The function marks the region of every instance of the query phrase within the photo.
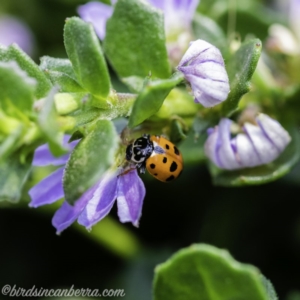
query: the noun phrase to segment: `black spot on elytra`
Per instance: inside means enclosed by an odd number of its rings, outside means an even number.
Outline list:
[[[169,149],[169,145],[167,143],[165,147],[167,148],[165,149]]]
[[[159,174],[155,173],[154,176],[157,176]]]
[[[166,163],[167,161],[167,157],[164,157],[163,159],[163,163]]]
[[[167,181],[171,181],[175,179],[176,178],[172,175],[165,180]]]
[[[172,172],[176,171],[178,166],[176,162],[173,161],[170,167],[170,172]]]
[[[174,151],[176,155],[179,155],[180,153],[177,147],[175,145],[174,147]]]
[[[155,168],[155,164],[151,163],[153,164],[150,164],[151,169],[154,169]]]

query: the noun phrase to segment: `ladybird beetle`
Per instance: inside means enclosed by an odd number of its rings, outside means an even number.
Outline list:
[[[171,181],[175,179],[181,174],[183,167],[183,161],[181,153],[175,145],[165,138],[161,136],[157,136],[145,134],[143,136],[137,139],[131,144],[127,146],[126,153],[126,160],[133,162],[140,171],[140,173],[145,173],[145,168],[154,177],[163,182],[167,182]]]

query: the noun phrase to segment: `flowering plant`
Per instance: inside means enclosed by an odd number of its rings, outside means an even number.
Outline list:
[[[196,10],[199,0],[167,1],[118,0],[109,5],[98,2],[90,2],[77,8],[79,16],[66,19],[64,30],[64,42],[67,58],[42,57],[39,66],[16,44],[0,47],[0,198],[17,203],[33,166],[55,165],[60,167],[29,190],[31,208],[53,203],[64,197],[64,201],[54,215],[52,223],[59,234],[75,221],[89,229],[106,216],[117,201],[120,222],[130,222],[135,226],[139,225],[146,188],[138,173],[139,166],[126,158],[126,147],[145,133],[153,135],[165,135],[173,143],[178,144],[183,155],[184,165],[206,163],[211,174],[214,184],[222,186],[238,186],[260,184],[275,180],[287,174],[298,161],[300,156],[300,143],[297,131],[298,114],[294,108],[299,89],[299,78],[292,78],[296,68],[283,58],[277,65],[272,46],[266,49],[263,57],[261,40],[254,37],[240,40],[230,37],[226,38],[222,28],[211,18],[200,15]],[[282,67],[292,74],[276,77],[271,71],[275,69],[282,75]],[[257,277],[251,269],[255,284],[259,286]],[[258,294],[265,294],[260,286]],[[289,82],[286,77],[294,79]]]

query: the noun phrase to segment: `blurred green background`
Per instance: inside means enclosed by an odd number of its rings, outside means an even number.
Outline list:
[[[101,222],[89,233],[75,224],[58,236],[51,224],[52,215],[57,207],[54,205],[38,209],[28,208],[29,197],[26,192],[35,182],[47,174],[48,168],[35,170],[26,186],[21,204],[0,203],[0,288],[6,284],[24,288],[38,287],[49,288],[67,288],[73,285],[77,288],[124,289],[126,294],[125,299],[138,300],[152,299],[151,288],[155,265],[164,261],[177,250],[195,243],[208,243],[228,250],[238,261],[252,264],[258,267],[265,276],[272,281],[280,299],[300,300],[300,265],[300,204],[299,199],[300,165],[296,166],[292,173],[275,182],[260,186],[237,188],[212,187],[210,176],[205,166],[199,165],[186,165],[182,176],[174,183],[166,184],[153,180],[147,175],[143,176],[147,191],[140,226],[138,230],[129,224],[119,224],[115,207],[108,218]],[[0,0],[0,12],[17,16],[27,23],[34,33],[36,47],[32,58],[39,64],[39,56],[67,57],[64,49],[62,31],[66,17],[76,15],[76,6],[87,1],[71,0]],[[274,11],[276,6],[274,2],[249,1],[257,7],[263,7],[262,11],[249,10],[244,16],[238,14],[236,28],[242,35],[252,32],[264,41],[267,34],[268,22],[257,21],[265,11],[270,11],[269,18],[284,22],[284,15]],[[202,1],[199,10],[211,16],[215,14],[220,25],[225,28],[227,16],[221,9],[226,1]]]

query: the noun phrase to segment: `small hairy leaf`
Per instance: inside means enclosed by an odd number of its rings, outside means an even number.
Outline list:
[[[262,47],[262,42],[258,39],[252,39],[242,44],[240,48],[236,51],[226,64],[229,78],[230,86],[230,92],[227,99],[223,104],[222,109],[222,115],[229,116],[237,110],[239,101],[245,93],[249,92],[250,88],[250,81],[253,74],[256,68],[261,53]]]
[[[265,276],[261,275],[261,279],[264,286],[267,294],[268,296],[268,300],[278,300],[278,298],[275,290],[272,284]]]
[[[51,151],[56,157],[63,154],[67,151],[62,145],[63,137],[63,133],[59,129],[58,121],[57,119],[58,115],[56,111],[54,99],[57,92],[57,88],[53,88],[45,99],[43,106],[39,114],[38,119],[38,123],[40,128],[48,142]]]
[[[99,180],[106,170],[110,167],[114,160],[114,154],[117,146],[118,138],[113,123],[107,120],[98,120],[91,132],[80,141],[73,151],[66,165],[63,181],[64,190],[66,199],[70,204],[74,204],[84,192]]]
[[[141,123],[153,115],[159,110],[163,103],[165,99],[172,89],[183,80],[183,75],[180,72],[174,73],[172,77],[168,79],[160,79],[147,82],[133,105],[132,112],[129,119],[128,127],[134,127]]]
[[[44,56],[40,58],[41,63],[40,64],[40,69],[45,72],[50,71],[57,71],[66,74],[70,77],[74,79],[76,79],[76,76],[72,66],[72,64],[69,59],[53,58],[54,57]]]
[[[229,300],[233,299],[248,300],[268,300],[259,272],[256,268],[250,265],[242,264],[234,260],[226,250],[221,250],[209,245],[199,244],[181,250],[174,255],[166,262],[158,266],[155,271],[154,286],[154,300],[180,300],[184,299],[193,300]]]
[[[54,86],[55,85],[59,86],[59,91],[62,92],[71,92],[69,93],[83,92],[85,91],[79,84],[78,82],[68,75],[64,73],[56,71],[47,71],[46,74]]]
[[[0,161],[0,201],[4,201],[4,200],[12,202],[16,202],[20,199],[23,186],[26,181],[31,169],[31,161],[22,164],[19,160],[19,157],[11,157],[7,159]]]
[[[36,80],[28,76],[26,72],[22,70],[16,62],[13,61],[9,62],[0,62],[0,80],[1,84],[0,95],[0,107],[5,111],[7,115],[13,116],[17,118],[24,114],[31,114],[34,100],[34,92],[36,85]]]
[[[16,129],[11,131],[10,135],[7,136],[0,144],[0,161],[5,160],[9,157],[9,155],[15,151],[20,145],[19,143],[24,132],[25,131],[22,125],[22,123],[20,123],[20,124]]]
[[[186,133],[183,127],[183,125],[179,120],[175,119],[174,118],[171,122],[170,127],[170,132],[169,137],[170,135],[170,141],[176,144],[180,142],[185,139],[187,138]]]
[[[0,48],[0,61],[5,62],[12,61],[16,61],[21,69],[27,73],[32,78],[36,79],[37,84],[34,93],[35,98],[39,99],[47,95],[52,86],[50,81],[29,56],[19,48],[17,44],[13,44],[7,48],[3,47]]]
[[[153,77],[166,78],[170,76],[170,69],[165,42],[164,25],[162,13],[145,2],[137,0],[119,0],[116,5],[112,17],[108,20],[106,28],[106,36],[104,42],[104,49],[107,56],[114,69],[120,78],[131,88],[131,84],[136,87],[137,77],[144,78],[151,72]],[[134,82],[130,79],[134,76],[135,78]]]
[[[110,79],[107,67],[99,41],[91,24],[84,21],[77,17],[72,17],[74,18],[67,19],[64,30],[64,40],[66,51],[71,62],[78,81],[84,88],[95,96],[105,100],[110,91]]]
[[[49,78],[53,85],[59,85],[59,92],[82,92],[86,90],[82,87],[76,79],[76,76],[73,69],[71,62],[67,59],[54,58],[47,56],[43,56],[41,60],[40,68],[48,78]]]

